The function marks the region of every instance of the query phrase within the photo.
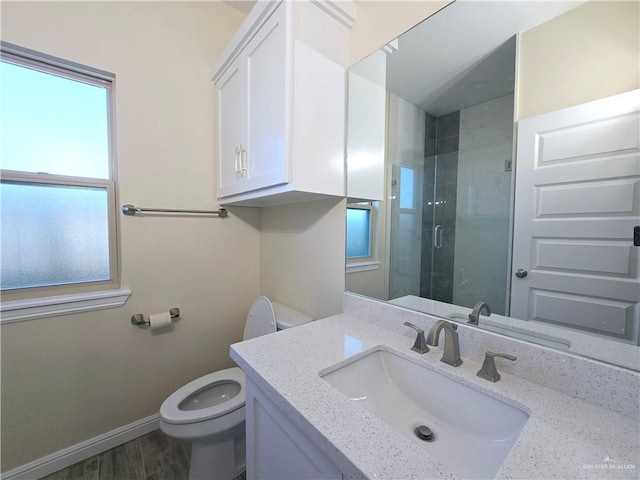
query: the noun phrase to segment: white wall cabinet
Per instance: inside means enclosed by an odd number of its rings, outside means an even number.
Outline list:
[[[352,67],[349,71],[347,163],[347,194],[351,201],[380,201],[385,199],[385,159],[387,116],[386,66],[387,56],[386,50],[378,50]]]
[[[285,183],[288,179],[284,152],[285,122],[285,40],[284,9],[278,8],[264,24],[223,75],[218,85],[220,139],[219,198]]]
[[[321,450],[247,377],[246,384],[247,463],[247,478],[253,480],[259,479],[298,480],[342,480],[343,476],[340,470],[334,466]]]
[[[257,3],[215,66],[213,79],[218,92],[218,201],[226,205],[265,206],[297,202],[332,196],[345,197],[345,163],[346,69],[348,58],[348,31],[353,19],[353,4],[348,2],[272,1]]]

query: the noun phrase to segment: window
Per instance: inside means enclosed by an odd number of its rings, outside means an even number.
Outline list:
[[[370,257],[372,248],[372,211],[371,202],[365,202],[357,204],[351,204],[347,206],[346,251],[346,257],[349,259]]]
[[[416,180],[415,169],[401,166],[400,171],[400,178],[399,209],[416,209],[416,190],[415,186]]]
[[[378,201],[362,201],[362,202],[347,203],[346,252],[346,273],[351,274],[373,270],[377,270],[381,264],[377,257],[376,232],[376,224],[380,206]]]
[[[3,43],[1,47],[0,77],[1,157],[0,199],[1,203],[0,282],[3,294],[15,292],[31,292],[38,296],[72,287],[77,291],[97,290],[117,287],[116,192],[112,140],[113,110],[112,86],[114,75]]]

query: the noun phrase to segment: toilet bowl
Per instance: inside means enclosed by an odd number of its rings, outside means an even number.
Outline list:
[[[167,435],[192,442],[192,449],[189,476],[190,480],[218,479],[229,480],[245,469],[246,460],[245,407],[245,374],[240,368],[235,367],[216,372],[197,378],[177,390],[164,401],[160,409],[160,428]],[[243,339],[246,340],[309,322],[312,318],[301,313],[263,297],[258,297],[254,302],[247,317]]]

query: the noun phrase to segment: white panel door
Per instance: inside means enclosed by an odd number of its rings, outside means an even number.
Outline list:
[[[287,63],[285,17],[286,10],[281,5],[261,28],[246,48],[247,86],[247,114],[248,120],[247,143],[247,151],[243,159],[243,165],[246,169],[244,192],[289,182],[288,169],[286,127],[288,104],[286,77]]]
[[[631,92],[523,120],[518,125],[512,285],[510,315],[516,318],[556,323],[638,344],[640,316],[640,248],[633,246],[633,227],[640,224],[640,90]],[[518,268],[528,273],[516,275]]]
[[[218,83],[218,121],[219,125],[218,168],[218,196],[223,197],[243,191],[242,181],[243,177],[240,163],[241,147],[246,147],[246,122],[244,92],[244,72],[242,68],[241,58],[237,58],[229,67]]]

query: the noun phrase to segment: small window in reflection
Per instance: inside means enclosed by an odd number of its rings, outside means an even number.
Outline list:
[[[362,202],[347,205],[346,252],[346,258],[366,258],[372,256],[373,222],[372,202]]]
[[[401,209],[416,209],[415,202],[415,172],[413,168],[401,167],[400,170],[400,184],[399,201]]]

